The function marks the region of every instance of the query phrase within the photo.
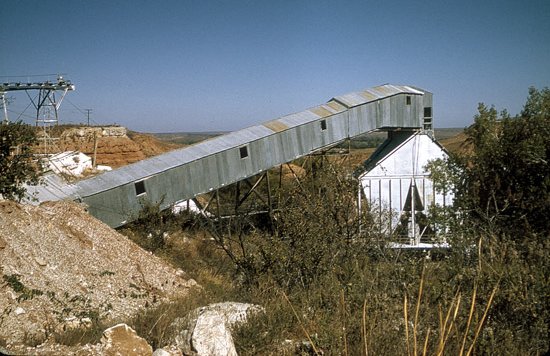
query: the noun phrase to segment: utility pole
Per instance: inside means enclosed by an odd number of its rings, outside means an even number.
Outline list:
[[[4,118],[3,123],[5,124],[9,123],[7,108],[7,101],[5,97],[5,93],[4,92],[0,92],[0,95],[2,99],[2,105],[4,112]]]
[[[90,115],[92,111],[92,109],[85,109],[85,110],[87,113],[87,126],[90,126]]]
[[[96,164],[97,146],[98,145],[97,138],[97,131],[94,131],[94,144],[93,159],[92,164],[93,168],[96,168]]]

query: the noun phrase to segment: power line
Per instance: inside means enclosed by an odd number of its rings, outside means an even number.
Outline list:
[[[65,73],[57,73],[53,74],[40,74],[22,75],[14,75],[4,76],[0,76],[0,78],[22,78],[37,77],[41,77],[60,76],[64,76],[67,74]]]
[[[33,116],[27,115],[22,112],[21,113],[10,109],[7,109],[7,111],[15,114],[18,114],[18,116],[16,120],[17,121],[22,117],[29,119],[37,119]]]
[[[84,112],[85,111],[81,109],[69,100],[66,98],[64,99],[81,113],[83,114],[87,114]]]
[[[90,122],[91,122],[96,125],[100,125],[99,123],[94,120],[90,118],[91,112],[92,114],[93,109],[83,109],[79,108],[76,104],[72,103],[71,101],[66,98],[65,100],[81,113],[86,116],[88,126],[90,126]]]

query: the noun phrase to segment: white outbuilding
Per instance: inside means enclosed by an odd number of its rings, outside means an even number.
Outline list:
[[[361,199],[366,201],[371,210],[376,216],[381,232],[396,237],[397,241],[416,246],[426,241],[433,241],[432,237],[437,233],[434,228],[425,222],[430,205],[447,206],[453,205],[453,192],[437,192],[425,166],[431,161],[438,158],[443,159],[449,156],[446,151],[429,133],[418,131],[401,130],[388,132],[388,138],[373,154],[364,164],[363,171],[359,176],[359,181],[364,194]]]

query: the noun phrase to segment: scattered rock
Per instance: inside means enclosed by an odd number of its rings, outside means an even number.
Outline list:
[[[46,266],[47,264],[47,263],[44,258],[40,256],[36,256],[35,258],[35,262],[36,261],[38,265],[42,266]]]
[[[152,356],[183,356],[183,354],[181,350],[176,346],[174,345],[170,345],[172,346],[168,346],[155,350],[155,351]]]
[[[142,338],[138,336],[132,328],[125,324],[118,324],[104,331],[101,341],[103,348],[104,354],[110,356],[140,355],[145,355],[149,356],[153,354],[152,347]]]
[[[230,355],[237,355],[230,329],[237,323],[246,321],[247,316],[251,313],[263,311],[263,308],[255,305],[243,303],[223,302],[196,309],[188,315],[188,320],[187,329],[180,332],[175,339],[176,343],[184,354],[194,354],[199,356]],[[182,322],[176,319],[175,323]]]
[[[43,340],[50,331],[60,332],[89,325],[93,319],[103,322],[127,320],[146,307],[154,307],[171,299],[185,296],[197,283],[176,274],[177,270],[155,256],[148,253],[127,238],[88,214],[83,207],[74,202],[61,201],[43,203],[39,206],[23,205],[12,202],[0,202],[0,236],[7,246],[0,250],[0,271],[5,276],[11,276],[12,281],[0,286],[0,311],[12,310],[0,316],[0,341],[13,345],[37,344],[28,337],[29,330],[36,330],[36,339]],[[26,312],[18,314],[14,312],[18,307]],[[4,281],[0,274],[0,283]]]

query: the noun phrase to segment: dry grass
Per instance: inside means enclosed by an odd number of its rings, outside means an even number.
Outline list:
[[[512,291],[516,283],[525,287],[525,281],[541,281],[539,270],[531,270],[530,265],[508,241],[496,239],[482,231],[465,231],[461,238],[463,242],[429,260],[423,253],[397,251],[381,248],[365,220],[360,235],[355,228],[355,220],[364,218],[344,209],[350,204],[344,188],[331,186],[338,178],[323,184],[323,194],[317,196],[306,191],[310,183],[304,180],[287,194],[290,204],[297,208],[287,209],[279,215],[275,235],[257,226],[245,232],[236,220],[233,225],[213,233],[214,242],[201,231],[188,231],[181,235],[170,233],[171,240],[157,253],[186,271],[204,285],[206,295],[214,301],[233,300],[252,302],[263,306],[267,312],[251,318],[248,323],[234,330],[234,339],[240,355],[319,354],[370,355],[386,354],[430,355],[514,352],[542,352],[542,343],[530,346],[531,334],[520,338],[508,332],[525,319],[520,315],[501,330],[503,316],[513,315],[503,305],[522,306],[522,301]],[[162,339],[162,320],[158,310],[145,324],[160,327],[157,338]],[[228,259],[220,246],[221,242],[234,255]],[[502,289],[501,278],[507,278],[507,289]],[[542,253],[537,265],[546,266]],[[543,334],[544,326],[534,331]],[[545,248],[532,248],[537,253]],[[533,303],[539,299],[533,294]],[[332,197],[328,205],[327,196]]]

